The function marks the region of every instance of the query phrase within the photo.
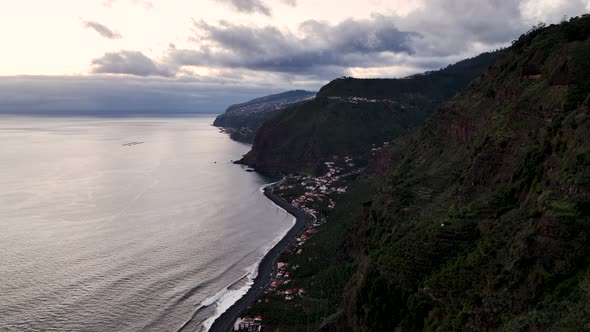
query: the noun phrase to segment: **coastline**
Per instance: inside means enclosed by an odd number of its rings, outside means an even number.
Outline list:
[[[294,216],[296,220],[293,226],[278,243],[267,252],[258,265],[258,273],[254,280],[252,285],[244,295],[214,321],[209,330],[213,332],[226,332],[231,330],[235,322],[239,316],[245,309],[259,298],[269,286],[272,279],[276,273],[278,259],[280,255],[294,240],[305,228],[310,220],[310,216],[304,212],[295,207],[273,192],[273,183],[263,189],[264,195],[275,204],[289,213]]]

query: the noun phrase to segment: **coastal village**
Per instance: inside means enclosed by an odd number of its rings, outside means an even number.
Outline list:
[[[276,267],[277,272],[271,281],[270,286],[258,300],[247,312],[245,316],[237,319],[234,325],[234,331],[271,331],[272,329],[265,327],[264,318],[258,310],[259,306],[270,306],[275,302],[293,302],[294,307],[299,305],[298,301],[307,299],[308,293],[305,285],[295,277],[304,266],[290,263],[291,257],[302,256],[305,250],[304,246],[320,229],[328,220],[329,212],[337,206],[338,196],[347,192],[349,180],[360,173],[363,168],[358,166],[353,157],[346,156],[344,157],[334,157],[332,161],[328,161],[324,163],[325,174],[320,176],[298,175],[288,176],[282,181],[274,185],[273,191],[292,205],[304,211],[312,217],[311,222],[305,229],[283,253]]]

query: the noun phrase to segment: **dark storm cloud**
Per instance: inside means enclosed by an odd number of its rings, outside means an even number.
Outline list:
[[[175,73],[164,65],[157,63],[140,52],[134,51],[123,51],[115,53],[107,53],[102,57],[92,60],[92,73],[111,74],[125,74],[139,76],[156,76],[171,77],[175,75]]]
[[[585,0],[575,0],[557,4],[548,0],[422,0],[424,5],[404,16],[375,14],[366,19],[348,19],[336,24],[313,20],[303,21],[295,31],[270,25],[262,26],[221,21],[214,23],[202,21],[194,22],[195,35],[191,39],[196,45],[191,48],[182,48],[171,45],[160,63],[155,62],[138,52],[111,53],[93,61],[94,72],[148,76],[192,75],[190,66],[213,68],[223,71],[226,76],[232,71],[277,74],[307,80],[324,81],[343,75],[350,75],[356,69],[376,69],[369,73],[379,73],[379,68],[388,68],[389,72],[382,75],[401,75],[436,69],[482,52],[504,47],[530,28],[530,10],[537,11],[545,17],[554,17],[556,12],[572,13],[585,11]],[[270,15],[270,8],[261,0],[217,0],[244,12],[256,12]],[[296,5],[296,0],[280,0],[282,4]]]
[[[118,39],[122,37],[119,33],[110,29],[104,25],[94,21],[83,21],[85,28],[89,28],[94,30],[102,36],[102,37],[110,39]]]
[[[484,0],[480,1],[464,0],[426,0],[423,7],[411,13],[405,17],[394,18],[400,26],[409,29],[414,29],[422,34],[423,38],[414,40],[413,46],[418,55],[432,55],[443,56],[453,54],[460,54],[467,51],[477,44],[491,48],[500,44],[506,44],[528,29],[523,21],[520,9],[521,0]]]
[[[349,19],[335,25],[312,20],[300,23],[298,34],[271,26],[240,25],[224,21],[214,24],[203,22],[195,22],[198,33],[195,39],[200,44],[199,48],[191,50],[170,50],[168,61],[176,66],[190,65],[248,69],[297,74],[333,75],[339,72],[344,73],[351,67],[410,67],[420,69],[436,69],[422,66],[426,64],[448,64],[466,57],[505,46],[529,29],[531,24],[522,17],[523,6],[532,1],[516,0],[424,0],[423,6],[405,16],[373,14],[369,19]],[[534,5],[544,5],[550,11],[568,13],[585,10],[585,2],[581,0],[572,0],[564,4],[556,4],[546,0],[538,0]]]
[[[553,1],[549,0],[482,0],[478,1],[468,0],[424,0],[424,6],[404,17],[394,18],[401,28],[418,31],[422,34],[424,38],[415,40],[413,45],[418,56],[443,56],[468,53],[472,56],[476,45],[478,50],[495,48],[499,46],[505,46],[530,29],[532,25],[546,19],[551,23],[556,23],[564,16],[579,15],[586,12],[586,1],[582,0]],[[529,8],[537,9],[542,16],[530,18]]]
[[[231,7],[235,10],[239,12],[248,13],[259,13],[267,16],[271,16],[271,9],[263,1],[259,0],[217,0],[217,1],[225,4]]]
[[[400,31],[387,16],[374,15],[371,19],[359,20],[348,19],[336,25],[311,20],[300,24],[300,36],[287,31],[282,31],[273,26],[259,27],[239,25],[224,21],[217,25],[208,24],[202,21],[195,24],[200,34],[196,39],[209,45],[196,50],[186,50],[170,49],[168,61],[177,66],[213,66],[277,72],[306,74],[311,72],[316,73],[323,70],[332,74],[345,72],[347,67],[356,66],[370,66],[386,62],[388,53],[392,54],[399,53],[412,54],[411,39],[419,37],[417,33]]]

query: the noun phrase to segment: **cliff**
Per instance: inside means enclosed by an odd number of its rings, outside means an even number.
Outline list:
[[[405,330],[579,330],[590,325],[590,274],[588,258],[590,254],[590,150],[588,101],[590,97],[590,17],[582,17],[563,24],[535,30],[522,37],[493,64],[483,76],[446,104],[417,132],[389,150],[386,170],[370,175],[382,185],[371,199],[370,209],[355,227],[355,245],[366,252],[345,296],[345,319],[354,330],[391,330],[397,326]]]
[[[311,329],[326,331],[586,331],[590,325],[590,137],[590,16],[583,16],[561,24],[535,29],[522,36],[498,57],[483,75],[446,103],[421,126],[400,136],[371,161],[365,172],[348,185],[349,191],[336,199],[336,209],[329,211],[326,222],[302,248],[302,254],[286,254],[281,260],[299,268],[292,272],[293,283],[306,289],[309,296],[286,303],[259,304],[250,311],[263,314],[272,326],[284,331]]]
[[[365,158],[373,145],[381,145],[385,142],[397,138],[408,130],[420,125],[441,103],[462,89],[482,73],[498,54],[487,53],[440,70],[402,79],[365,79],[343,78],[335,80],[322,88],[314,100],[291,107],[264,123],[257,132],[252,150],[240,161],[262,171],[300,172],[315,173],[321,172],[321,164],[335,155]]]
[[[216,117],[213,125],[219,127],[223,128],[229,133],[231,138],[235,140],[248,143],[252,143],[254,139],[256,131],[264,121],[271,118],[287,107],[307,100],[313,99],[316,93],[302,90],[295,90],[273,95],[271,95],[259,98],[243,103],[230,106],[224,113]]]

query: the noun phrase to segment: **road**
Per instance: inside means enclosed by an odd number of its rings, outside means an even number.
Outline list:
[[[294,241],[304,230],[309,223],[312,217],[300,210],[294,207],[272,191],[272,187],[267,187],[264,191],[265,196],[294,216],[296,219],[296,223],[288,232],[283,239],[276,244],[265,256],[260,263],[257,276],[254,280],[253,284],[246,294],[218,318],[213,323],[210,330],[212,332],[227,332],[232,330],[235,322],[242,312],[243,312],[261,296],[270,284],[272,277],[276,275],[277,264],[280,254],[291,245]]]

